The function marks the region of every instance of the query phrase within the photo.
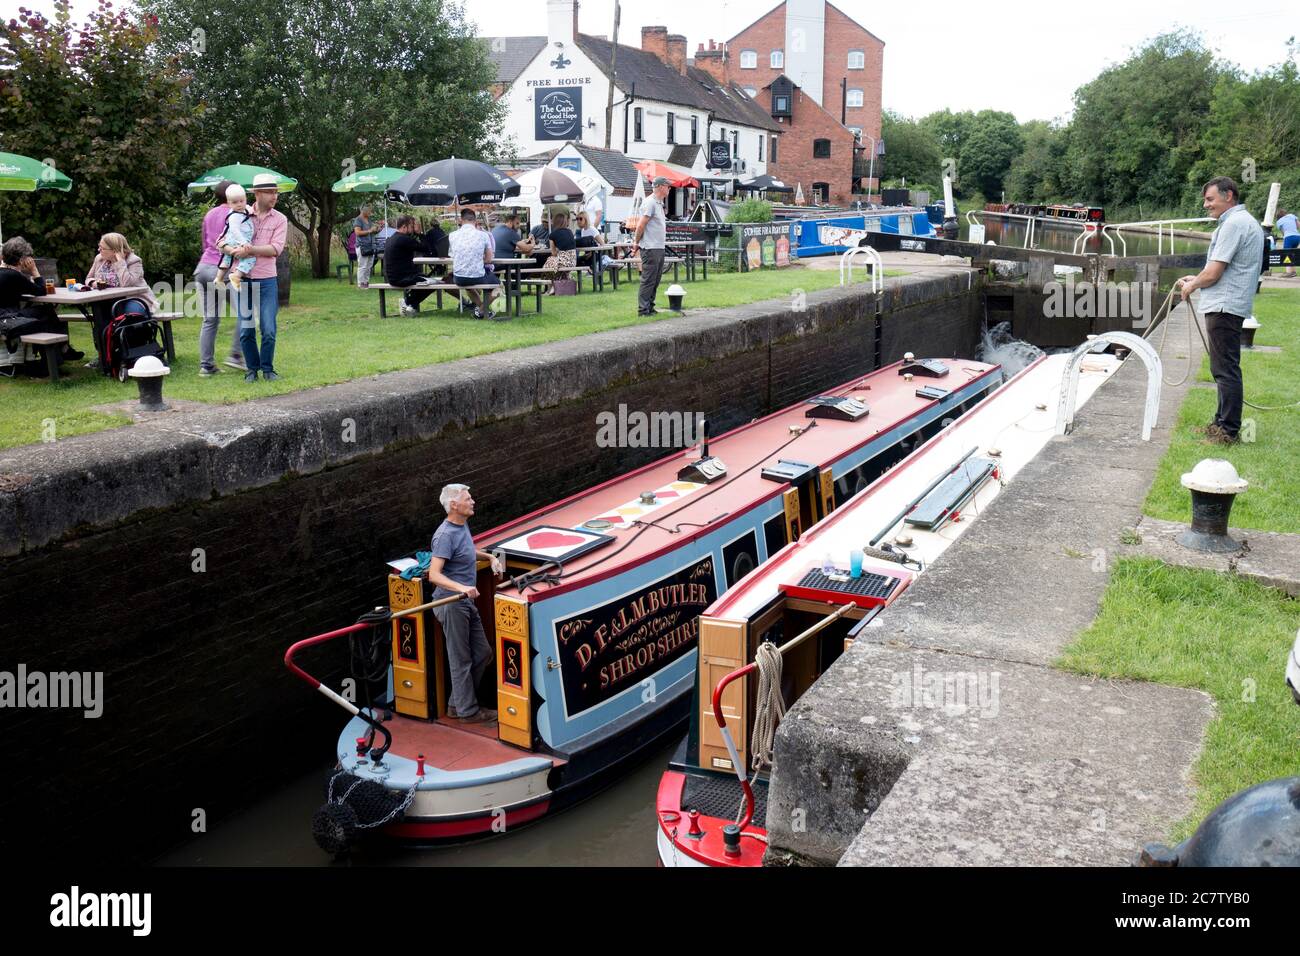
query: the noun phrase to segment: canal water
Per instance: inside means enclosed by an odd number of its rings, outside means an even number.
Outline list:
[[[312,815],[323,802],[328,770],[326,765],[260,800],[255,806],[211,826],[207,833],[155,861],[164,866],[531,866],[656,866],[655,801],[659,780],[676,745],[675,740],[610,788],[567,810],[511,832],[463,845],[429,849],[367,850],[338,863],[316,846],[311,834]]]
[[[1072,253],[1082,230],[1078,227],[1039,222],[1036,226],[1034,248],[1045,251]],[[1000,245],[1023,247],[1027,225],[1024,220],[1003,220],[993,216],[976,217],[985,224],[985,241],[992,241]],[[1123,236],[1126,249],[1122,247],[1119,238],[1115,237],[1114,254],[1133,256],[1157,255],[1161,248],[1157,235],[1125,231]],[[1208,232],[1204,238],[1175,237],[1172,241],[1174,253],[1204,252],[1209,237]],[[1111,244],[1098,233],[1086,239],[1078,254],[1111,253]],[[960,227],[959,238],[966,241],[969,237],[969,226],[964,215],[957,217]],[[1171,241],[1167,234],[1163,241],[1163,254],[1171,254]]]

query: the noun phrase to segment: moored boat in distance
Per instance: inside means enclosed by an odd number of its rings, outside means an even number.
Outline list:
[[[1000,366],[958,359],[913,362],[905,378],[897,362],[761,419],[475,536],[475,547],[501,555],[508,571],[501,581],[480,561],[477,605],[496,659],[478,696],[498,711],[498,722],[465,725],[447,716],[449,684],[444,643],[419,554],[394,561],[389,579],[389,604],[348,627],[299,642],[285,653],[290,670],[353,715],[338,738],[337,764],[312,827],[322,848],[338,853],[367,831],[427,845],[501,832],[553,812],[606,784],[652,749],[682,733],[690,713],[697,669],[698,615],[733,585],[945,427],[977,406],[1002,383]],[[355,704],[308,674],[294,659],[305,647],[349,637],[358,692],[369,694],[370,678],[383,689]]]
[[[701,614],[696,689],[689,730],[660,780],[656,801],[659,862],[665,866],[760,866],[766,849],[766,797],[772,741],[779,717],[916,578],[934,563],[1047,443],[1053,433],[1068,355],[1039,357],[983,403],[941,430],[798,540],[788,544]],[[1075,407],[1082,406],[1120,364],[1109,354],[1091,354],[1082,365]],[[861,558],[860,575],[854,574],[855,550]]]
[[[996,215],[1027,216],[1046,222],[1099,226],[1105,221],[1104,211],[1103,207],[1078,203],[1072,204],[1027,204],[1026,203],[986,203],[983,211],[987,214]]]

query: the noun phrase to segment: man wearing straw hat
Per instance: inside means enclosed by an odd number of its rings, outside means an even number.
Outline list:
[[[646,316],[657,314],[654,304],[657,290],[662,274],[665,255],[666,223],[664,205],[671,183],[666,177],[660,176],[653,180],[651,197],[644,202],[641,208],[641,220],[637,227],[633,241],[632,254],[636,255],[639,247],[641,253],[642,271],[638,303],[638,316]]]
[[[278,199],[278,185],[273,175],[262,173],[254,176],[253,189],[255,201],[250,210],[254,225],[253,239],[251,243],[227,249],[236,258],[254,256],[257,260],[237,298],[240,326],[240,342],[246,365],[245,382],[256,381],[260,370],[263,380],[274,381],[280,378],[273,366],[278,308],[278,289],[276,260],[284,248],[287,236],[287,218],[274,208]],[[254,326],[252,301],[255,296],[258,302],[258,325]],[[258,326],[261,333],[261,346],[259,351],[257,341]]]

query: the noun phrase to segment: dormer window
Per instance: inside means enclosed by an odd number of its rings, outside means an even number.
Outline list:
[[[771,87],[772,100],[771,109],[771,115],[775,118],[792,118],[793,85],[788,78],[781,76],[772,82]]]
[[[740,56],[740,65],[742,69],[757,69],[757,52],[754,50],[742,50]]]

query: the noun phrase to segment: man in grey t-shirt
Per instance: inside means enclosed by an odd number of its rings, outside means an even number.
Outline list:
[[[670,187],[670,181],[661,176],[654,179],[651,197],[644,202],[641,208],[641,220],[635,232],[632,250],[633,256],[640,249],[642,265],[642,272],[638,302],[638,315],[645,316],[657,314],[654,304],[657,290],[662,274],[665,255],[666,221],[664,206]]]
[[[474,547],[467,521],[474,513],[474,501],[465,484],[448,484],[442,489],[440,501],[449,516],[433,534],[428,578],[435,585],[434,600],[462,593],[465,599],[432,609],[445,634],[451,684],[448,715],[467,723],[497,720],[497,711],[479,706],[476,689],[493,655],[485,634],[480,615],[474,602],[479,595],[476,585],[478,559],[488,560],[494,572],[500,575],[504,570],[499,559]]]
[[[1240,364],[1240,342],[1243,322],[1251,313],[1261,270],[1265,243],[1262,228],[1240,203],[1239,187],[1229,177],[1217,177],[1203,187],[1203,206],[1218,222],[1211,239],[1205,267],[1199,274],[1182,277],[1176,284],[1185,302],[1195,289],[1203,289],[1199,299],[1199,310],[1204,316],[1210,351],[1211,372],[1218,389],[1218,405],[1214,421],[1204,428],[1205,441],[1216,444],[1232,444],[1238,441],[1244,397]]]

